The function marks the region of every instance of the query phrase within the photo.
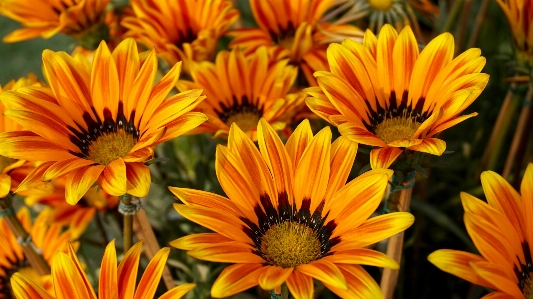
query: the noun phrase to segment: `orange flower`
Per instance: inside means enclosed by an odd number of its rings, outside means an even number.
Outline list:
[[[159,282],[169,253],[169,248],[162,248],[148,264],[136,289],[137,274],[142,246],[141,241],[133,246],[126,254],[118,266],[114,240],[107,245],[102,261],[99,282],[99,291],[97,297],[71,246],[68,253],[58,252],[54,257],[52,264],[52,273],[55,295],[49,295],[32,278],[20,273],[15,273],[11,279],[14,294],[19,299],[61,299],[82,298],[86,299],[109,298],[122,298],[145,299],[154,297]],[[184,284],[170,290],[158,298],[160,299],[179,299],[194,287],[194,284]]]
[[[486,86],[489,76],[480,72],[486,62],[479,49],[470,49],[453,59],[454,43],[452,35],[448,33],[441,34],[432,41],[420,53],[414,36],[409,26],[405,27],[399,35],[391,25],[385,25],[377,38],[373,33],[367,31],[363,44],[346,39],[342,44],[332,44],[328,49],[328,59],[332,72],[315,72],[319,86],[306,89],[309,95],[307,103],[311,110],[338,128],[341,134],[356,142],[377,147],[370,152],[370,163],[373,168],[388,168],[405,149],[437,155],[442,155],[447,145],[442,139],[433,138],[438,133],[478,114],[476,113],[459,116],[479,95]]]
[[[153,86],[157,71],[157,56],[153,49],[143,61],[139,57],[137,46],[133,39],[126,39],[111,54],[104,41],[96,51],[92,67],[86,59],[77,61],[64,52],[43,51],[44,71],[51,88],[29,87],[2,93],[0,99],[10,109],[3,114],[19,122],[27,131],[0,133],[0,154],[15,159],[45,161],[32,174],[33,180],[26,180],[26,185],[35,182],[56,180],[64,176],[67,203],[75,204],[96,181],[106,193],[116,196],[127,194],[140,197],[146,196],[150,186],[150,170],[144,163],[153,157],[153,146],[183,134],[206,120],[205,114],[190,111],[204,98],[199,90],[193,90],[165,98],[175,85],[179,76],[181,64],[176,64],[157,84]]]
[[[533,66],[533,0],[497,0],[496,1],[504,13],[507,19],[514,38],[515,44],[517,51],[518,59],[525,62],[529,63],[530,66]]]
[[[133,14],[124,18],[122,25],[129,30],[125,35],[132,37],[149,48],[156,48],[161,57],[168,63],[173,65],[179,61],[183,61],[185,70],[188,70],[188,61],[196,61],[213,60],[218,40],[236,20],[239,14],[237,10],[233,9],[231,0],[132,0]]]
[[[415,217],[405,212],[392,213],[368,219],[379,205],[386,189],[392,170],[371,170],[346,184],[358,147],[343,136],[331,143],[331,132],[328,126],[314,136],[308,121],[302,122],[284,145],[274,129],[262,118],[257,130],[259,150],[250,138],[234,124],[231,128],[227,147],[218,145],[215,166],[218,179],[228,198],[198,190],[170,187],[171,191],[186,204],[174,204],[175,209],[184,217],[215,232],[190,235],[171,242],[172,246],[186,250],[190,256],[203,260],[233,264],[224,269],[215,282],[211,291],[212,297],[219,298],[229,296],[259,284],[264,290],[271,290],[286,283],[294,298],[313,298],[314,288],[313,279],[317,279],[342,298],[379,298],[383,296],[374,279],[359,265],[398,268],[398,264],[385,254],[364,247],[403,231],[413,223]]]
[[[0,299],[5,299],[14,298],[12,295],[12,290],[9,282],[11,277],[15,273],[22,273],[27,276],[32,277],[37,284],[44,288],[49,292],[53,292],[53,287],[49,276],[40,276],[30,265],[24,256],[23,248],[13,234],[4,220],[0,216],[0,258]],[[17,217],[24,228],[30,235],[32,241],[38,249],[42,251],[42,256],[48,264],[51,264],[52,258],[54,254],[59,251],[66,251],[68,242],[73,239],[69,231],[61,232],[62,226],[56,223],[48,224],[48,220],[51,210],[47,209],[43,210],[32,225],[30,214],[27,208],[23,207],[17,213]]]
[[[4,37],[3,42],[17,42],[38,37],[40,36],[47,39],[60,32],[71,35],[75,37],[86,35],[87,32],[100,30],[104,17],[104,12],[110,0],[72,0],[68,1],[46,0],[33,1],[31,0],[0,0],[0,14],[12,19],[21,23],[25,28],[16,30],[10,34]]]
[[[323,15],[333,4],[333,0],[251,0],[250,4],[255,20],[260,28],[244,28],[233,30],[228,34],[236,38],[230,44],[231,48],[238,47],[245,48],[247,54],[254,52],[259,46],[266,46],[273,55],[279,59],[290,58],[291,64],[299,66],[311,86],[317,84],[312,75],[314,71],[323,70],[328,70],[326,55],[327,43],[349,37],[356,38],[362,38],[363,32],[356,27],[346,24],[335,25],[325,22],[320,22]]]
[[[465,211],[464,220],[468,233],[481,255],[456,250],[446,249],[437,250],[428,256],[429,261],[445,272],[450,273],[475,284],[482,285],[495,291],[483,297],[487,299],[498,298],[529,299],[533,297],[533,228],[531,224],[533,220],[533,164],[529,164],[524,175],[521,186],[521,195],[499,175],[491,171],[482,172],[481,181],[487,202],[478,199],[466,193],[461,193],[461,199]]]
[[[205,62],[191,64],[190,73],[193,81],[178,81],[178,88],[182,91],[193,89],[203,89],[207,98],[197,107],[210,118],[206,122],[199,126],[196,132],[214,132],[216,137],[227,137],[231,126],[234,122],[253,139],[257,140],[257,124],[260,118],[264,117],[277,131],[283,129],[287,124],[279,120],[293,107],[304,102],[305,96],[301,94],[287,94],[297,76],[297,69],[289,64],[287,59],[279,61],[271,61],[265,47],[262,47],[246,57],[239,49],[235,49],[230,52],[224,51],[219,52],[215,63]]]

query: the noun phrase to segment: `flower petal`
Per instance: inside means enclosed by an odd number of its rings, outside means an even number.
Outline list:
[[[258,280],[264,270],[263,269],[263,265],[259,264],[235,264],[225,268],[213,284],[211,291],[211,296],[215,298],[221,298],[230,296],[255,286],[259,283]]]
[[[347,289],[347,286],[345,278],[337,266],[333,263],[323,259],[319,259],[308,264],[304,264],[297,266],[296,270],[304,274],[328,284],[341,289]]]
[[[277,287],[282,285],[293,272],[294,268],[285,268],[274,266],[266,266],[264,271],[259,278],[259,284],[263,290],[272,290]]]
[[[314,289],[313,278],[296,270],[295,269],[288,278],[286,282],[289,290],[295,299],[312,299],[314,294]]]
[[[121,294],[121,299],[133,299],[135,291],[135,286],[137,279],[137,275],[139,263],[140,256],[142,249],[142,240],[130,248],[120,263],[118,267],[118,293]]]
[[[373,149],[370,154],[370,164],[373,170],[374,169],[382,168],[386,169],[390,167],[390,166],[398,157],[403,151],[401,148],[393,147],[387,147],[381,148]]]
[[[127,193],[133,196],[139,197],[143,197],[147,196],[150,188],[151,182],[150,170],[148,166],[138,162],[131,163],[125,163],[126,168],[127,186]]]
[[[153,298],[161,278],[170,250],[168,247],[160,249],[156,254],[151,260],[147,266],[140,280],[136,290],[134,299]]]
[[[126,174],[126,166],[122,158],[118,158],[106,166],[99,178],[98,182],[101,188],[107,193],[114,196],[121,196],[127,193]]]
[[[439,156],[445,151],[446,147],[446,143],[442,140],[435,138],[424,138],[421,143],[420,143],[416,145],[412,145],[408,147],[411,150],[427,153]]]
[[[196,285],[191,283],[186,283],[188,284],[183,284],[172,289],[168,291],[158,298],[161,299],[179,299],[182,297],[194,288],[195,288]]]
[[[13,274],[11,280],[11,284],[12,290],[16,297],[22,299],[55,299],[48,294],[45,290],[38,286],[38,283],[33,281],[24,275],[18,272]]]
[[[437,267],[443,271],[461,278],[475,284],[489,287],[493,286],[480,277],[470,266],[470,262],[486,261],[485,259],[478,255],[466,252],[456,250],[444,249],[436,250],[428,256],[428,260]]]
[[[99,299],[118,299],[117,269],[117,259],[114,239],[107,245],[102,260],[100,272],[99,287]]]
[[[99,165],[97,166],[89,166],[77,169],[78,170],[73,171],[67,175],[65,185],[65,198],[69,204],[76,204],[94,184],[106,166]]]

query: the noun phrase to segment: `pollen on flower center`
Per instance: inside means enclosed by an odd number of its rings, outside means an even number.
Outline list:
[[[376,136],[388,144],[394,141],[401,140],[405,138],[410,139],[412,138],[421,124],[413,119],[412,117],[406,116],[400,116],[396,117],[388,118],[385,119],[375,127],[375,132]]]
[[[393,1],[394,0],[367,0],[367,1],[369,4],[374,10],[387,11],[392,7]]]
[[[102,165],[107,165],[119,158],[126,157],[134,146],[136,142],[132,135],[126,133],[122,130],[115,132],[106,133],[100,136],[89,145],[88,158]]]
[[[245,132],[246,132],[252,129],[257,126],[257,124],[259,121],[260,117],[257,113],[244,111],[239,113],[238,113],[231,116],[226,120],[226,124],[230,127],[232,123],[236,123],[236,124],[239,128]]]
[[[531,277],[532,273],[531,272],[527,278],[523,280],[524,285],[522,291],[526,299],[533,299],[533,277]]]
[[[286,221],[286,222],[271,227],[262,238],[261,249],[268,261],[274,265],[286,268],[293,268],[299,265],[309,263],[315,260],[319,257],[321,252],[320,247],[320,243],[315,232],[310,228],[302,224],[295,222]]]

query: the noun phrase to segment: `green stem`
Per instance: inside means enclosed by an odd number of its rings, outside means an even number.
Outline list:
[[[453,5],[448,16],[445,24],[443,28],[442,32],[450,32],[452,28],[452,26],[456,23],[455,19],[456,20],[460,12],[464,2],[464,0],[456,0]]]
[[[129,215],[123,214],[123,240],[124,254],[128,252],[128,250],[132,247],[133,239],[133,215]],[[131,204],[131,196],[128,194],[124,194],[126,195],[120,196],[120,201],[126,206]]]

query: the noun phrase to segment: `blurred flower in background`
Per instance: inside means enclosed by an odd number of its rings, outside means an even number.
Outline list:
[[[496,1],[504,13],[506,17],[513,35],[517,53],[517,59],[533,68],[533,1],[529,0],[496,0]]]

